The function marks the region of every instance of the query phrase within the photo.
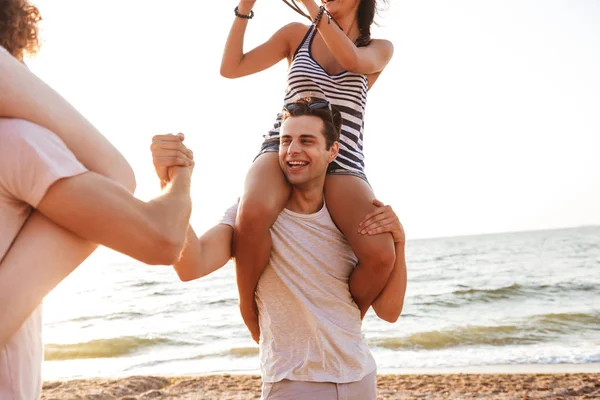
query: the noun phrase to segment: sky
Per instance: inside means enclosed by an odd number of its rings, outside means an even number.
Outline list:
[[[600,23],[600,2],[593,0],[454,0],[392,0],[373,30],[373,37],[391,40],[395,47],[394,57],[369,94],[365,125],[366,173],[378,198],[396,209],[409,239],[543,229],[600,224]],[[244,177],[282,103],[287,65],[283,62],[267,71],[232,81],[218,75],[221,55],[237,1],[154,0],[35,0],[42,14],[42,51],[27,65],[90,119],[129,160],[138,178],[138,198],[149,199],[160,191],[152,166],[149,146],[153,134],[183,131],[196,159],[193,186],[193,222],[199,232],[210,227],[241,192]],[[246,49],[260,44],[286,23],[303,20],[279,0],[257,0],[254,19],[249,21]]]

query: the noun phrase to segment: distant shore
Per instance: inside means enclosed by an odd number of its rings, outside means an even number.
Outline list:
[[[473,373],[463,368],[461,372],[421,373],[414,370],[398,374],[378,374],[379,399],[391,400],[402,399],[425,399],[430,400],[453,399],[490,399],[495,400],[518,399],[593,399],[600,398],[600,364],[581,364],[579,365],[523,366],[507,366],[479,367],[479,373]],[[259,375],[228,374],[216,374],[192,377],[156,377],[146,376],[111,379],[98,378],[78,380],[45,382],[41,400],[70,400],[91,398],[104,400],[171,399],[183,400],[208,399],[236,400],[241,399],[260,399],[261,380]],[[514,373],[498,372],[504,369],[512,369]]]

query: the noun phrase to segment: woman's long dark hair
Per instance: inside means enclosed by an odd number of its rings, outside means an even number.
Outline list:
[[[378,10],[377,4],[377,0],[360,0],[360,2],[357,13],[357,20],[360,34],[356,42],[356,47],[363,47],[368,45],[371,41],[371,26],[374,22],[375,15]],[[386,0],[382,1],[387,2]]]
[[[371,37],[370,28],[374,21],[374,17],[378,10],[377,4],[377,0],[360,0],[359,6],[357,12],[357,20],[359,28],[359,36],[355,43],[359,47],[367,46],[371,41]],[[297,12],[310,20],[311,20],[310,16],[305,13],[296,3],[295,0],[283,0],[285,4]],[[387,2],[387,0],[382,1]]]

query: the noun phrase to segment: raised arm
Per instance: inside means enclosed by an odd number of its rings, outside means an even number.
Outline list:
[[[382,71],[392,58],[393,52],[393,47],[392,43],[386,40],[372,40],[369,46],[357,47],[341,29],[334,23],[328,23],[326,15],[323,17],[317,28],[327,46],[341,66],[346,69],[353,72],[368,75],[377,73]],[[300,0],[304,5],[313,20],[319,12],[319,4],[314,0]]]
[[[376,199],[373,203],[380,208],[367,215],[361,223],[361,233],[372,235],[388,232],[392,233],[395,242],[396,260],[391,274],[384,288],[372,305],[373,309],[380,318],[388,322],[395,323],[401,314],[403,307],[407,284],[407,274],[405,252],[405,235],[403,227],[394,211],[390,206],[386,206]]]
[[[235,16],[229,33],[223,53],[220,72],[223,77],[230,78],[237,78],[253,74],[269,68],[285,58],[291,58],[294,39],[300,35],[308,29],[304,25],[297,23],[288,24],[279,30],[269,39],[264,43],[244,54],[244,37],[249,20]],[[238,6],[238,13],[245,15],[249,15],[255,3],[255,0],[241,0]]]
[[[123,156],[98,130],[61,96],[36,76],[0,46],[0,117],[16,118],[30,121],[46,128],[55,133],[67,146],[87,169],[120,183],[131,193],[135,190],[136,183],[133,171]]]
[[[232,256],[233,227],[225,224],[217,224],[199,237],[191,226],[188,227],[184,247],[180,257],[173,266],[179,277],[183,281],[191,281],[207,275],[226,265]],[[154,136],[151,147],[155,169],[163,187],[169,183],[168,169],[184,159],[187,149],[176,135],[168,134]]]

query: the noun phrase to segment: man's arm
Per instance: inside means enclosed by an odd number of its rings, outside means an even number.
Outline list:
[[[195,233],[191,225],[188,228],[186,239],[183,250],[179,259],[173,266],[179,277],[183,281],[189,281],[197,279],[207,275],[226,265],[232,256],[231,246],[233,237],[233,227],[223,224],[217,224],[199,237]]]
[[[396,260],[394,268],[386,285],[380,295],[377,297],[372,306],[378,317],[388,322],[393,323],[397,321],[402,312],[407,284],[407,273],[405,257],[405,247],[404,243],[396,243]]]
[[[191,225],[188,227],[184,247],[180,257],[173,266],[179,277],[183,281],[191,281],[207,275],[224,266],[232,257],[233,226],[225,224],[218,224],[199,237],[198,237]],[[161,187],[165,187],[171,181],[168,172],[171,167],[179,165],[188,157],[193,158],[193,153],[181,142],[183,135],[166,134],[153,136],[151,148],[155,170],[161,183]],[[224,217],[231,217],[231,208]],[[235,221],[235,214],[232,220]]]
[[[380,201],[376,200],[372,203],[380,208],[374,212],[367,215],[361,223],[361,227],[365,234],[373,235],[388,232],[392,233],[394,239],[396,254],[396,260],[391,274],[384,288],[372,304],[373,309],[380,318],[388,322],[395,323],[401,314],[403,308],[407,284],[407,274],[405,252],[405,232],[397,216],[390,206],[385,206]]]

